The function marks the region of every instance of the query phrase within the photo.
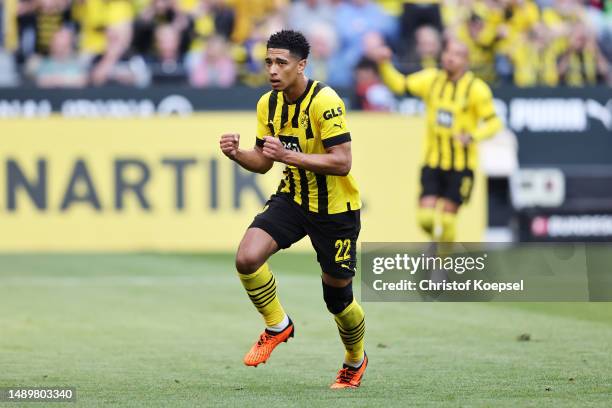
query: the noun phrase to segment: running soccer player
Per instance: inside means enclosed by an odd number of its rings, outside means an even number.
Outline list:
[[[456,233],[456,216],[461,205],[468,202],[473,186],[474,170],[478,164],[477,143],[496,134],[502,128],[502,123],[496,114],[491,90],[488,85],[468,70],[469,62],[468,48],[461,42],[452,38],[447,40],[441,57],[442,69],[430,68],[405,76],[396,70],[390,61],[392,54],[388,47],[380,47],[371,51],[368,55],[377,61],[383,81],[396,94],[408,93],[423,100],[426,106],[426,138],[424,163],[421,173],[421,193],[419,202],[418,221],[422,229],[433,241],[454,242]],[[436,207],[441,206],[441,228],[437,234],[436,226]]]
[[[244,363],[251,367],[267,361],[275,347],[294,336],[294,324],[282,307],[277,294],[276,281],[267,263],[268,258],[278,250],[287,248],[308,235],[316,252],[322,272],[323,297],[328,309],[333,315],[346,351],[343,365],[330,388],[354,388],[359,386],[368,363],[364,348],[365,319],[363,310],[353,296],[352,281],[356,268],[356,247],[360,226],[360,197],[358,188],[350,172],[352,160],[350,135],[345,118],[346,110],[343,102],[333,89],[318,81],[309,80],[304,74],[310,47],[303,35],[298,32],[285,30],[274,34],[268,40],[265,62],[272,90],[261,97],[257,105],[257,126],[256,145],[251,149],[239,148],[239,134],[224,134],[219,141],[222,153],[249,171],[265,174],[276,161],[285,164],[284,176],[276,192],[268,201],[262,212],[255,217],[240,243],[236,257],[236,265],[241,281],[256,309],[262,314],[266,328],[244,358]]]

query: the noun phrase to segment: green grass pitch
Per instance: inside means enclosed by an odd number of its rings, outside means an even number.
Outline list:
[[[415,407],[509,407],[610,406],[612,402],[612,304],[561,303],[537,304],[364,303],[367,321],[366,348],[371,361],[361,388],[354,390],[328,390],[344,354],[334,324],[323,303],[318,269],[312,255],[287,253],[274,256],[270,264],[277,277],[282,302],[296,324],[296,338],[279,346],[267,364],[255,368],[243,367],[241,359],[262,328],[262,322],[246,296],[236,276],[231,255],[168,255],[164,254],[106,255],[0,255],[0,387],[65,385],[77,387],[77,406],[184,407],[202,406]],[[529,333],[531,341],[517,341],[518,335]],[[30,403],[23,406],[41,407],[42,403]]]

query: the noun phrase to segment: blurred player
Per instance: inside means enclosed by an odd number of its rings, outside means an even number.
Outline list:
[[[426,138],[424,163],[421,173],[421,182],[422,190],[419,204],[418,221],[421,227],[434,241],[454,242],[456,233],[456,216],[460,206],[469,200],[473,184],[474,170],[478,163],[477,142],[492,136],[501,129],[502,123],[495,112],[491,90],[485,82],[478,78],[469,70],[468,47],[453,38],[446,41],[442,56],[443,69],[431,68],[406,76],[397,71],[391,63],[391,50],[386,47],[380,47],[371,51],[369,56],[378,62],[382,78],[394,93],[401,94],[407,92],[423,100],[426,106]],[[437,206],[441,207],[441,228],[438,234],[435,223]]]
[[[277,296],[276,283],[266,260],[278,250],[287,248],[308,235],[316,252],[322,271],[323,296],[329,311],[333,314],[346,350],[344,364],[331,388],[353,388],[359,386],[368,362],[364,349],[365,320],[363,310],[353,297],[352,282],[356,266],[356,245],[360,227],[360,198],[358,188],[350,172],[352,160],[350,135],[345,119],[346,108],[334,90],[320,82],[307,79],[304,72],[310,47],[303,34],[293,31],[281,31],[271,36],[267,44],[266,66],[272,90],[259,99],[257,107],[257,129],[256,146],[248,150],[239,148],[239,134],[226,134],[221,137],[220,146],[224,154],[249,171],[265,173],[277,162],[286,164],[283,177],[276,193],[272,195],[261,213],[257,215],[245,234],[237,252],[236,263],[240,278],[251,300],[265,320],[266,328],[244,359],[245,365],[254,366],[266,362],[277,345],[288,340],[294,333],[294,324],[285,312]]]

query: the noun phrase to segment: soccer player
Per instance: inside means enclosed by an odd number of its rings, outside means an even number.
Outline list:
[[[323,297],[328,309],[333,315],[346,351],[343,366],[331,388],[354,388],[359,386],[368,362],[364,349],[365,318],[362,308],[353,297],[352,282],[356,266],[356,245],[360,227],[360,197],[358,188],[350,172],[352,160],[350,135],[345,118],[346,110],[343,102],[333,89],[320,82],[308,79],[304,74],[310,47],[303,35],[298,32],[285,30],[274,34],[268,39],[265,63],[272,90],[261,97],[257,105],[257,126],[256,145],[251,149],[239,148],[239,134],[225,134],[221,137],[220,146],[223,153],[249,171],[265,174],[276,161],[285,164],[284,176],[276,192],[268,201],[262,212],[255,217],[240,243],[236,257],[236,266],[242,283],[255,307],[263,316],[266,328],[244,358],[244,363],[251,367],[267,361],[275,347],[294,336],[294,324],[283,308],[278,298],[276,281],[267,263],[268,258],[280,249],[284,249],[308,235],[316,252],[322,272]]]
[[[434,241],[454,242],[456,233],[456,217],[460,206],[468,201],[472,190],[474,170],[478,164],[477,143],[497,133],[502,128],[502,123],[495,112],[492,93],[488,85],[468,70],[469,62],[468,48],[458,40],[450,38],[446,41],[441,60],[443,69],[430,68],[405,76],[396,70],[391,63],[391,50],[384,46],[370,51],[369,56],[378,62],[382,79],[393,92],[398,94],[409,93],[423,100],[426,106],[426,138],[424,163],[421,173],[421,183],[422,189],[419,203],[418,220],[420,226]],[[441,230],[436,229],[436,209],[441,206]]]

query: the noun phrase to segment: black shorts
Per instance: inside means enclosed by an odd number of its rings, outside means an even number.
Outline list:
[[[466,169],[461,171],[451,170],[443,170],[439,168],[432,168],[424,165],[421,172],[421,184],[422,188],[421,197],[428,196],[435,196],[447,199],[459,205],[468,202],[472,191],[474,178],[472,170]]]
[[[271,235],[281,249],[287,248],[307,235],[309,236],[313,247],[317,254],[317,259],[323,272],[342,279],[353,277],[357,266],[357,241],[360,230],[360,210],[354,210],[336,214],[320,214],[307,211],[286,195],[281,193],[272,195],[261,213],[255,217],[249,228],[259,228]]]

